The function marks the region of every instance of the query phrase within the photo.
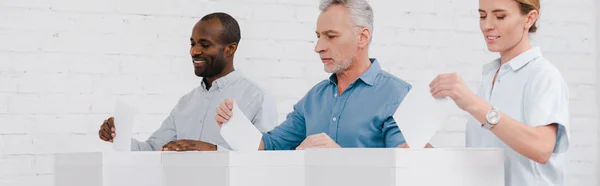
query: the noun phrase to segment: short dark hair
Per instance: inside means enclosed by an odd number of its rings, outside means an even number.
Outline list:
[[[214,13],[208,14],[201,18],[201,21],[205,21],[217,18],[221,23],[222,28],[221,39],[222,44],[239,43],[241,36],[239,25],[237,21],[233,17],[226,13],[220,12],[216,12]]]

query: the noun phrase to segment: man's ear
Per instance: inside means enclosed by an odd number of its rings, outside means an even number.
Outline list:
[[[371,38],[372,37],[371,32],[368,28],[364,27],[360,29],[358,33],[359,38],[358,43],[360,48],[364,48],[368,46],[370,42]]]
[[[224,54],[226,57],[230,57],[233,56],[236,51],[238,46],[237,42],[232,42],[234,43],[227,44],[224,49]]]

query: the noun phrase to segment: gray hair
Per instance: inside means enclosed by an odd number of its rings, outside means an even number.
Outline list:
[[[351,17],[355,25],[360,27],[364,27],[368,29],[373,33],[373,21],[374,23],[373,9],[366,0],[321,0],[319,8],[322,12],[334,5],[341,5],[345,6],[348,10]]]

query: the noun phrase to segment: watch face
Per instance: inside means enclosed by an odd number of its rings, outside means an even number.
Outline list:
[[[487,113],[486,116],[487,121],[491,124],[497,124],[499,121],[499,113],[495,111],[491,111]]]

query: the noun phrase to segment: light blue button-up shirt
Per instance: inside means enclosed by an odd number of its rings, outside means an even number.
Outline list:
[[[293,111],[289,113],[285,121],[277,127],[263,135],[263,139],[265,150],[293,150],[308,136],[324,132],[342,147],[378,148],[387,147],[395,147],[406,142],[404,138],[392,116],[411,87],[408,83],[382,70],[376,59],[370,59],[372,64],[367,71],[351,84],[342,94],[338,96],[337,79],[334,73],[330,78],[319,83],[315,86],[293,107]]]
[[[182,97],[170,114],[163,122],[160,128],[156,131],[145,141],[139,141],[133,138],[131,144],[131,151],[156,151],[170,141],[185,139],[202,141],[217,145],[218,150],[228,150],[230,147],[219,133],[220,129],[215,120],[216,110],[220,105],[224,99],[229,98],[234,99],[243,113],[255,126],[260,131],[267,131],[272,130],[277,122],[277,110],[275,106],[275,102],[269,94],[253,82],[247,78],[240,72],[236,70],[214,81],[211,87],[207,90],[203,80],[201,85]]]
[[[540,164],[522,155],[506,144],[489,130],[482,128],[478,120],[470,116],[466,131],[466,145],[470,148],[504,148],[505,160],[505,186],[528,186],[532,185],[557,186],[564,186],[565,167],[566,159],[565,154],[569,145],[569,130],[570,122],[568,85],[557,68],[544,58],[539,48],[535,47],[524,52],[502,65],[499,58],[484,66],[482,81],[478,91],[478,95],[496,107],[506,115],[530,127],[534,127],[557,124],[558,128],[554,150],[546,164]],[[495,74],[499,70],[495,83],[492,87]]]

